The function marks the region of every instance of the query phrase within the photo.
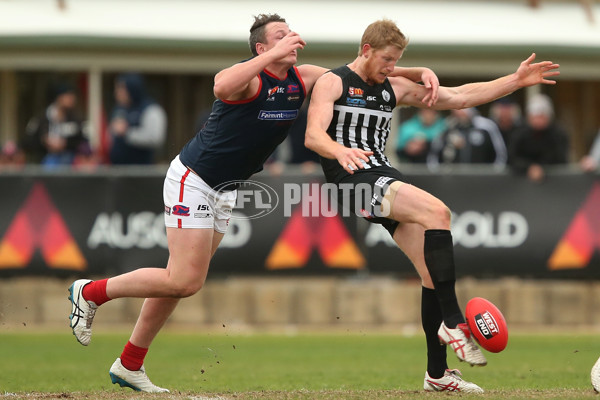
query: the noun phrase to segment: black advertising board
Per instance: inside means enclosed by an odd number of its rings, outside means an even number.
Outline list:
[[[67,276],[109,276],[142,267],[164,267],[169,259],[163,218],[162,185],[164,177],[162,172],[138,174],[121,170],[117,172],[52,174],[46,173],[8,174],[0,175],[2,191],[0,214],[0,277],[34,275]],[[442,199],[452,211],[456,262],[458,276],[491,277],[509,276],[586,279],[600,277],[600,180],[598,176],[562,171],[550,175],[543,184],[533,184],[525,179],[502,173],[419,174],[407,175],[407,180]],[[270,275],[384,274],[401,277],[416,277],[408,260],[393,243],[386,230],[353,215],[345,215],[328,201],[333,189],[324,184],[321,175],[285,175],[274,177],[260,174],[240,187],[237,204],[229,223],[229,229],[211,264],[209,277],[240,275]]]

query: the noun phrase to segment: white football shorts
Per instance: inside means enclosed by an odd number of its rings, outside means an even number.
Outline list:
[[[237,191],[221,192],[215,191],[199,176],[183,165],[177,156],[172,161],[166,175],[163,188],[163,195],[165,207],[165,223],[166,227],[201,229],[213,229],[221,233],[226,233],[231,214],[236,202]]]

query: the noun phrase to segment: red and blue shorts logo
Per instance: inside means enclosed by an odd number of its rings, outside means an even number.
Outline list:
[[[173,215],[184,216],[189,216],[190,214],[189,215],[190,208],[186,206],[182,205],[174,205],[172,209],[172,213]]]

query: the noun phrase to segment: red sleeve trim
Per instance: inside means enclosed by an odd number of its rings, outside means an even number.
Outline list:
[[[304,92],[305,97],[307,94],[307,93],[306,89],[305,84],[299,71],[297,67],[295,66],[293,66],[295,72],[302,85]]]

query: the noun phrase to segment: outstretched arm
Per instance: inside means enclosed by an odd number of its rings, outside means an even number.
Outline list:
[[[507,95],[521,88],[531,86],[538,84],[547,84],[554,85],[556,82],[547,78],[557,76],[561,73],[558,70],[559,65],[549,61],[533,63],[536,56],[534,52],[530,57],[523,61],[515,73],[488,82],[467,84],[454,88],[454,92],[457,96],[458,100],[464,104],[461,108],[466,108],[475,106],[486,103]]]
[[[374,152],[366,151],[356,148],[349,148],[332,140],[326,131],[333,117],[333,109],[335,100],[341,96],[342,88],[342,83],[340,78],[332,73],[328,73],[319,78],[314,87],[312,96],[308,111],[307,122],[307,126],[305,138],[305,146],[310,149],[316,152],[324,158],[337,159],[340,164],[348,173],[352,174],[359,168],[364,168],[361,159],[368,163],[369,157]]]
[[[555,84],[555,80],[547,79],[561,74],[558,70],[559,65],[549,61],[534,63],[535,52],[530,57],[522,62],[516,72],[488,82],[471,83],[456,87],[439,87],[439,98],[433,108],[442,110],[467,108],[477,106],[507,95],[521,88],[541,84]],[[418,107],[422,107],[420,99],[426,97],[427,89],[422,85],[412,84],[400,78],[395,78],[392,82],[397,95],[398,104],[412,105]]]

